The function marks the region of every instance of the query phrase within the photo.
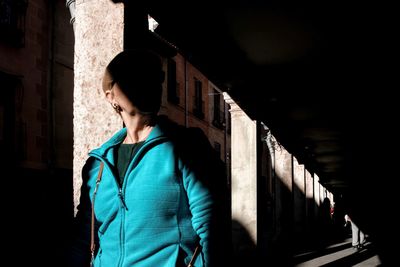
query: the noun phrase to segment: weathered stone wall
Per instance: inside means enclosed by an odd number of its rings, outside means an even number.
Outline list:
[[[300,164],[297,159],[294,156],[293,158],[293,209],[294,229],[295,233],[300,233],[303,231],[305,224],[305,172],[304,165]]]
[[[77,0],[75,14],[75,50],[74,69],[75,73],[74,82],[74,117],[73,121],[74,127],[74,157],[73,161],[74,177],[74,202],[76,207],[80,196],[81,178],[81,170],[86,159],[89,151],[104,142],[115,132],[122,127],[122,121],[112,109],[110,105],[106,100],[102,90],[101,83],[103,73],[106,66],[111,59],[119,52],[123,50],[124,16],[124,8],[123,4],[115,4],[109,0]]]
[[[242,230],[246,231],[254,244],[257,244],[257,225],[258,221],[257,214],[257,129],[257,123],[248,117],[247,115],[234,101],[227,99],[228,104],[230,104],[230,109],[232,121],[231,136],[231,151],[232,155],[231,166],[232,173],[231,180],[232,208],[232,218],[240,227],[233,225],[233,245],[235,250],[248,249],[241,247],[240,240],[237,236],[243,235]]]

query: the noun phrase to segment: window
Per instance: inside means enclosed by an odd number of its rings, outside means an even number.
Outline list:
[[[194,99],[193,112],[195,116],[201,119],[205,118],[204,117],[203,106],[204,106],[202,98],[202,82],[199,80],[195,78],[195,92]]]
[[[25,18],[28,1],[26,0],[0,0],[0,40],[17,47],[21,47],[24,45],[25,27]]]
[[[216,127],[220,129],[224,128],[223,127],[224,119],[224,113],[221,109],[220,105],[221,101],[220,93],[216,90],[214,88],[213,97],[214,101],[213,102],[213,119],[212,124]]]
[[[179,89],[176,78],[176,62],[172,59],[169,58],[167,62],[167,97],[168,101],[174,104],[179,104],[179,99],[178,92],[179,94]]]

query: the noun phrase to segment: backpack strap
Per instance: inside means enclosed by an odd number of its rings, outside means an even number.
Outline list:
[[[101,160],[99,170],[96,181],[96,185],[93,193],[91,209],[91,240],[90,247],[91,257],[91,261],[90,266],[93,266],[94,259],[95,245],[95,238],[94,240],[95,232],[94,234],[95,228],[95,222],[94,205],[96,194],[101,180],[104,164]]]
[[[195,250],[189,263],[187,266],[188,267],[194,267],[194,265],[193,265],[196,258],[198,254],[200,249],[200,245],[198,245],[195,249]]]

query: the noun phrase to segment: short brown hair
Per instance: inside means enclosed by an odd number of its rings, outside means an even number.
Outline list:
[[[110,62],[106,68],[110,76],[112,83],[117,83],[124,93],[141,112],[148,113],[152,113],[156,114],[159,110],[161,105],[162,89],[162,84],[164,80],[164,73],[162,67],[161,57],[149,50],[145,49],[132,49],[130,50],[125,50],[116,55]]]

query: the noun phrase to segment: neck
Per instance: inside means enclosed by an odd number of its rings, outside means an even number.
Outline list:
[[[127,129],[127,135],[124,141],[124,143],[128,144],[137,143],[146,140],[146,139],[150,133],[153,128],[153,123],[151,123],[150,117],[141,115],[139,114],[134,115],[136,116],[132,116],[127,119],[124,119],[124,123]]]

